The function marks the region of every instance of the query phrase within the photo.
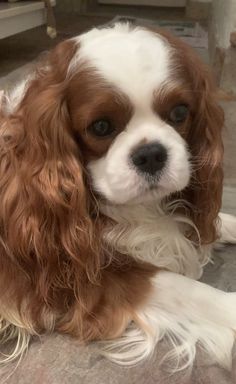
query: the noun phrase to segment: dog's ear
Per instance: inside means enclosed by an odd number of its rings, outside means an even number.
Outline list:
[[[214,88],[211,85],[211,81],[206,72],[202,77],[202,81],[199,83],[197,108],[195,114],[187,139],[191,153],[193,166],[193,172],[190,186],[186,192],[187,199],[192,205],[191,216],[199,231],[202,243],[212,243],[217,239],[216,223],[221,206],[223,181],[223,154],[222,131],[224,120],[224,114],[222,109],[218,104]]]
[[[0,188],[1,192],[0,215],[1,240],[5,247],[5,254],[1,253],[1,258],[8,258],[9,262],[17,266],[19,271],[19,277],[9,276],[10,271],[16,269],[10,268],[5,274],[8,278],[8,286],[17,280],[23,281],[22,274],[31,281],[28,283],[34,286],[34,290],[45,302],[49,302],[53,305],[67,305],[57,293],[59,286],[64,288],[65,295],[68,290],[75,290],[74,298],[78,294],[76,285],[80,278],[81,274],[89,280],[97,280],[100,267],[101,252],[99,232],[95,233],[94,222],[91,217],[94,206],[88,189],[86,185],[86,173],[83,166],[83,157],[79,147],[73,138],[65,93],[67,85],[66,75],[68,66],[74,53],[74,46],[63,43],[50,54],[46,66],[37,71],[29,83],[24,96],[16,111],[2,121],[1,138],[2,148],[0,160]],[[21,289],[17,289],[16,295],[21,295]]]
[[[214,79],[210,70],[199,58],[192,50],[183,43],[180,43],[177,55],[181,55],[182,67],[186,73],[184,75],[186,80],[190,85],[192,93],[194,97],[194,105],[192,113],[192,122],[188,129],[188,133],[186,138],[191,156],[192,164],[192,178],[189,186],[184,193],[184,198],[190,202],[192,207],[190,211],[190,215],[200,234],[201,244],[206,244],[214,242],[218,236],[216,226],[219,211],[221,207],[223,180],[223,151],[222,130],[224,122],[224,114],[219,102],[219,93],[215,84]]]
[[[156,33],[160,33],[172,48],[172,53],[173,63],[172,74],[177,80],[182,79],[189,88],[194,100],[192,123],[188,128],[187,141],[193,166],[192,178],[190,182],[190,186],[183,192],[182,197],[189,202],[192,208],[188,211],[199,232],[202,244],[212,243],[217,238],[216,223],[221,204],[223,179],[223,171],[222,169],[223,157],[222,129],[224,121],[224,114],[222,109],[218,103],[218,91],[211,73],[207,66],[203,63],[195,52],[184,42],[174,37],[166,31],[160,30]]]
[[[1,315],[7,322],[33,334],[54,329],[74,335],[83,340],[102,338],[111,338],[121,334],[132,317],[135,308],[145,301],[147,293],[151,288],[150,278],[155,272],[155,268],[146,264],[137,262],[128,256],[117,254],[113,260],[113,252],[102,243],[103,228],[105,224],[97,213],[96,203],[91,195],[83,158],[83,150],[74,137],[67,101],[68,82],[67,70],[74,52],[72,45],[71,55],[68,44],[64,43],[51,53],[45,63],[28,83],[22,100],[16,109],[1,120],[0,143],[0,296]]]

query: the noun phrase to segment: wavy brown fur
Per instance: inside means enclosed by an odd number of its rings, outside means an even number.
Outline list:
[[[167,32],[160,30],[159,32],[170,43],[173,48],[174,64],[172,72],[173,78],[183,83],[183,90],[188,86],[192,97],[191,122],[188,122],[188,131],[183,135],[188,144],[192,158],[193,166],[192,179],[189,187],[183,192],[181,197],[191,204],[189,215],[195,224],[199,232],[201,244],[206,244],[213,243],[217,238],[216,223],[222,200],[223,174],[223,151],[222,130],[224,123],[224,114],[222,109],[219,104],[219,93],[215,85],[214,79],[207,66],[203,64],[196,53],[186,44],[173,36]]]
[[[140,306],[151,288],[150,278],[156,269],[148,264],[139,263],[126,256],[112,254],[102,243],[101,239],[104,220],[96,211],[96,202],[89,190],[87,176],[84,170],[83,157],[73,132],[67,104],[66,95],[70,79],[66,78],[67,69],[75,48],[73,42],[63,42],[49,56],[46,65],[37,71],[18,109],[13,115],[2,117],[1,126],[0,190],[0,228],[1,232],[0,269],[0,283],[2,316],[9,322],[27,329],[31,333],[39,333],[43,331],[57,330],[74,335],[83,341],[91,339],[114,337],[122,332],[132,317],[133,309]]]

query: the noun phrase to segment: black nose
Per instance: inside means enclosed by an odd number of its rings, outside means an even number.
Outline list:
[[[166,162],[167,158],[167,149],[161,144],[156,142],[154,143],[146,144],[139,147],[131,154],[131,159],[136,168],[141,172],[146,173],[150,175],[154,175],[163,168]]]

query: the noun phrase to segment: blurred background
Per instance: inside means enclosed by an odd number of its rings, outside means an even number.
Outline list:
[[[161,26],[170,29],[198,50],[203,59],[211,64],[216,75],[218,83],[231,93],[236,91],[235,83],[231,78],[235,64],[235,50],[231,47],[236,45],[236,0],[95,0],[43,0],[39,1],[31,0],[27,1],[15,0],[0,0],[0,87],[4,87],[10,79],[15,79],[14,74],[6,78],[11,72],[22,67],[37,58],[38,54],[48,49],[61,40],[78,34],[94,26],[105,23],[114,18],[130,17],[139,23]],[[47,35],[45,23],[49,25],[49,32],[51,38]]]

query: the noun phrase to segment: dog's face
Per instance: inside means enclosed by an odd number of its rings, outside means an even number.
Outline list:
[[[189,153],[185,135],[190,123],[193,106],[191,87],[184,83],[184,79],[175,75],[178,70],[173,55],[172,49],[166,40],[161,36],[146,30],[138,29],[130,32],[126,26],[120,26],[114,29],[101,30],[93,31],[82,36],[79,40],[80,47],[77,55],[72,61],[69,72],[73,73],[83,59],[89,68],[87,74],[87,84],[83,84],[83,96],[79,100],[72,96],[77,93],[74,86],[71,92],[71,106],[74,128],[90,150],[95,155],[88,158],[87,164],[95,191],[110,202],[117,204],[131,202],[143,201],[152,198],[159,199],[186,187],[189,183],[191,170]],[[81,88],[81,78],[78,74],[77,90]],[[80,122],[85,122],[85,126]]]
[[[88,166],[92,176],[94,189],[112,203],[121,203],[145,201],[151,198],[159,199],[173,192],[179,191],[186,187],[190,178],[190,170],[189,157],[186,144],[179,134],[167,123],[156,116],[151,110],[146,112],[134,115],[124,128],[123,132],[118,134],[109,148],[108,152],[99,159],[91,161]],[[99,129],[110,124],[109,120],[101,120],[95,123],[95,129]]]

